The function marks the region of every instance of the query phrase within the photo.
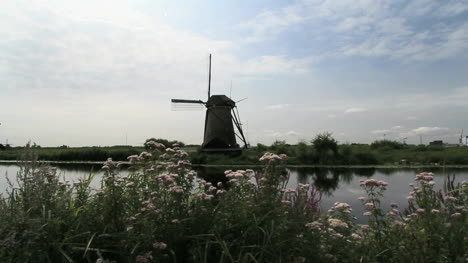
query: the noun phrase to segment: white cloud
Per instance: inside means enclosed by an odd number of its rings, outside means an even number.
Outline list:
[[[39,140],[46,144],[55,145],[57,140],[71,144],[67,134],[87,134],[92,126],[96,136],[73,140],[73,144],[111,144],[115,133],[127,132],[137,142],[158,133],[160,137],[177,138],[190,138],[191,142],[199,142],[202,135],[203,113],[171,112],[170,98],[200,99],[206,97],[208,52],[213,52],[213,84],[216,92],[236,75],[267,78],[274,74],[292,75],[306,72],[311,58],[293,59],[283,56],[269,56],[251,57],[247,62],[235,55],[238,47],[233,41],[211,39],[201,34],[158,23],[145,14],[134,11],[123,4],[112,1],[96,3],[92,2],[66,3],[59,1],[55,3],[20,1],[3,7],[0,16],[7,13],[9,19],[0,20],[0,82],[2,86],[0,94],[3,100],[0,106],[5,115],[21,117],[8,119],[8,128],[11,132],[1,136],[19,136],[28,137],[31,129],[22,127],[32,113],[25,109],[34,109],[35,113],[41,115],[41,121],[34,121]],[[68,128],[59,136],[47,136],[47,131],[58,123]],[[194,127],[194,132],[189,135],[182,127]],[[116,125],[110,116],[120,116],[120,122]],[[144,130],[141,126],[142,122],[148,126]]]
[[[248,36],[244,41],[251,42],[259,42],[264,40],[275,36],[283,31],[288,29],[292,25],[299,23],[305,20],[306,18],[299,14],[294,5],[276,11],[270,10],[266,10],[260,13],[253,19],[242,23],[238,26],[240,29],[244,29],[254,32]]]
[[[253,74],[257,75],[270,74],[300,74],[305,73],[309,71],[309,66],[313,59],[308,57],[300,59],[287,59],[281,56],[263,56],[251,59],[239,66],[238,71],[241,74],[249,75]]]
[[[287,131],[288,132],[283,132],[272,130],[264,130],[265,135],[269,137],[273,137],[277,139],[279,139],[283,138],[283,139],[287,137],[297,137],[301,134],[300,133],[293,130]]]
[[[299,133],[295,131],[292,130],[287,132],[286,131],[285,135],[291,137],[295,137],[299,136]]]
[[[391,130],[400,130],[404,128],[403,126],[397,125],[392,127],[391,126]]]
[[[374,130],[370,132],[373,134],[387,134],[393,131],[386,129],[381,129],[379,130]]]
[[[267,106],[267,109],[272,110],[281,110],[289,107],[291,105],[287,104],[273,104],[275,105],[271,105]]]
[[[345,114],[349,114],[356,113],[366,112],[368,110],[364,108],[354,107],[353,108],[349,108],[344,111]]]
[[[420,128],[412,129],[411,132],[412,133],[416,135],[441,135],[446,134],[449,129],[445,127],[418,127]]]
[[[261,41],[270,40],[285,32],[290,32],[299,27],[301,32],[320,32],[320,38],[330,37],[337,46],[335,50],[326,55],[343,56],[385,57],[406,62],[415,61],[430,61],[443,59],[464,53],[468,46],[467,29],[468,23],[452,22],[448,18],[464,13],[468,8],[468,4],[463,1],[440,1],[436,0],[414,1],[341,1],[327,0],[323,1],[309,0],[301,0],[282,8],[266,10],[249,21],[242,23],[240,27],[250,34],[245,38],[249,41]]]

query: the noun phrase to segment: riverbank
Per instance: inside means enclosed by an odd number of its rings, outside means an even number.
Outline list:
[[[285,163],[284,167],[289,168],[320,168],[337,169],[341,168],[346,169],[363,169],[367,168],[382,169],[413,169],[434,168],[445,169],[443,168],[458,169],[468,169],[468,165],[306,165],[308,164],[300,165],[286,164]],[[264,165],[252,164],[192,164],[193,167],[210,167],[243,168],[260,168]],[[93,165],[102,165],[104,161],[59,161],[41,160],[36,162],[44,164],[64,164]],[[0,160],[0,164],[17,164],[22,163],[25,161],[13,160]],[[124,165],[130,165],[130,162],[126,161],[119,161]]]
[[[80,262],[85,259],[89,262],[161,262],[398,262],[404,261],[413,262],[416,256],[419,262],[460,262],[466,258],[467,204],[466,185],[456,184],[448,177],[441,192],[434,187],[438,178],[428,173],[418,174],[403,204],[410,202],[407,208],[383,201],[391,187],[402,188],[393,184],[391,178],[384,176],[380,179],[360,178],[352,184],[364,192],[360,198],[345,199],[321,210],[322,194],[318,184],[300,183],[294,188],[287,187],[288,176],[284,173],[285,155],[266,154],[261,158],[263,165],[260,174],[248,169],[228,172],[216,181],[210,181],[197,177],[187,159],[187,153],[177,149],[170,149],[165,156],[155,150],[132,159],[129,169],[123,174],[119,171],[117,162],[107,161],[101,165],[103,176],[99,176],[98,190],[91,186],[93,174],[73,182],[62,179],[57,169],[40,166],[34,161],[26,162],[27,168],[17,172],[17,186],[15,191],[8,191],[5,196],[0,195],[0,236],[5,237],[0,248],[0,257],[6,262]],[[352,214],[360,208],[368,220],[363,224],[357,223]],[[328,183],[329,177],[319,177]]]
[[[319,143],[312,144],[301,143],[294,145],[290,145],[283,142],[277,142],[269,146],[259,144],[243,151],[239,156],[231,156],[220,154],[209,154],[201,152],[199,147],[182,147],[182,149],[190,153],[189,160],[193,165],[240,166],[258,166],[262,164],[257,158],[266,152],[272,152],[278,154],[285,154],[289,156],[287,166],[329,167],[382,168],[388,167],[393,168],[456,167],[468,167],[468,147],[454,147],[415,145],[410,145],[389,141],[378,141],[369,145],[365,144],[345,144],[329,143],[319,147]],[[99,163],[111,158],[115,161],[121,161],[126,162],[128,156],[137,155],[147,150],[143,147],[135,146],[118,146],[100,147],[87,147],[69,148],[59,147],[35,147],[34,150],[38,160],[46,162]],[[24,153],[24,147],[16,147],[0,151],[0,160],[10,161],[21,160]]]

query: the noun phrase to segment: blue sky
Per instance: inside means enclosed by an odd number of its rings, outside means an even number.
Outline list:
[[[320,132],[329,131],[342,143],[351,142],[368,143],[383,137],[417,144],[421,135],[425,143],[439,138],[452,143],[457,142],[462,128],[468,130],[468,1],[404,0],[385,0],[216,1],[14,1],[0,3],[0,123],[0,141],[21,145],[30,140],[43,145],[93,145],[140,144],[148,137],[161,137],[199,144],[202,140],[204,111],[174,111],[170,104],[170,98],[204,99],[207,91],[208,54],[213,53],[213,93],[229,94],[232,81],[232,97],[236,99],[249,98],[239,104],[240,115],[251,143],[270,143],[277,139],[295,143],[302,140],[307,141]]]

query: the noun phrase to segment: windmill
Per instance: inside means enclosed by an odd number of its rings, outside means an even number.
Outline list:
[[[198,100],[172,99],[171,102],[175,104],[197,104],[206,107],[206,113],[204,131],[204,138],[202,146],[202,150],[205,152],[240,152],[242,149],[236,141],[236,137],[240,139],[244,145],[243,148],[247,148],[248,144],[243,133],[242,126],[236,104],[232,99],[224,95],[211,95],[211,53],[209,59],[209,69],[208,92],[207,101]],[[237,132],[235,131],[234,127],[236,128]]]

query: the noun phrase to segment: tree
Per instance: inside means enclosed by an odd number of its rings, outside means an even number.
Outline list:
[[[319,134],[311,141],[314,149],[318,155],[318,159],[321,164],[330,164],[334,162],[336,158],[338,150],[338,142],[333,138],[331,133],[327,132]]]
[[[318,153],[323,153],[330,152],[330,151],[334,154],[336,154],[338,150],[338,142],[332,137],[332,133],[326,132],[324,133],[319,134],[311,141],[314,148],[317,152]]]

